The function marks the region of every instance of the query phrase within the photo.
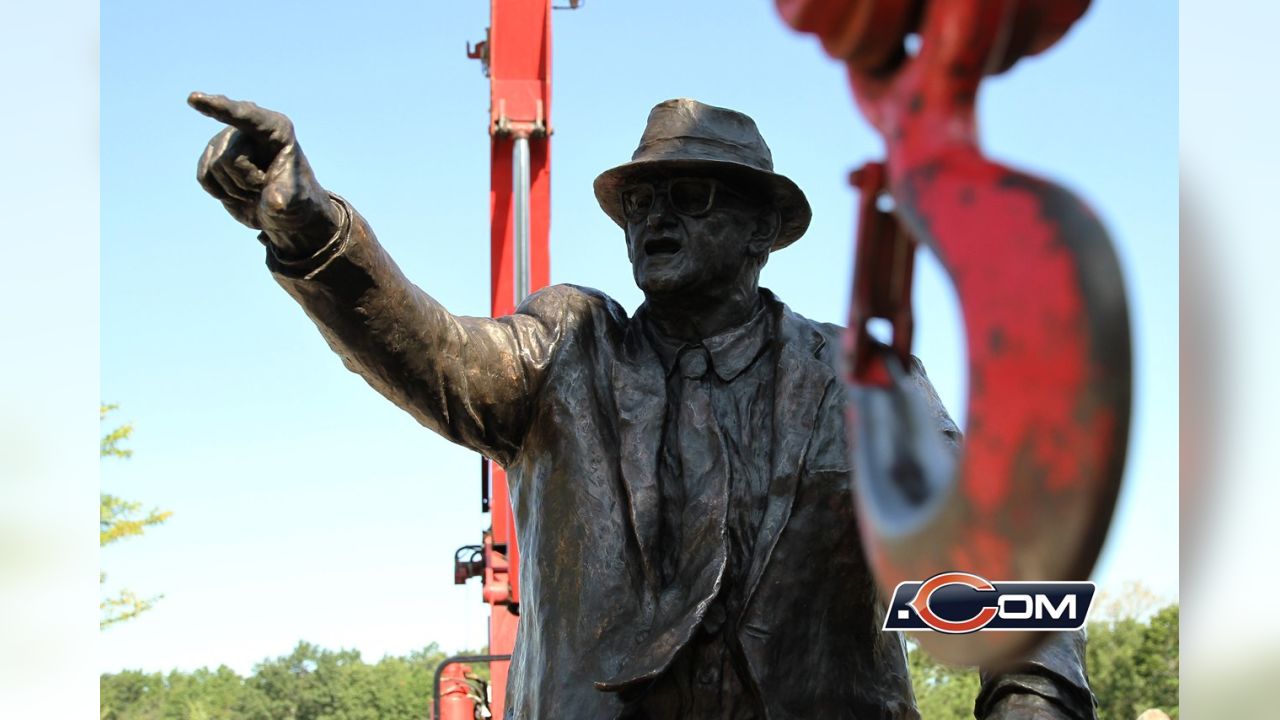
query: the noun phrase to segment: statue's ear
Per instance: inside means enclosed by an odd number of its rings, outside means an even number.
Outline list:
[[[634,255],[631,239],[631,233],[629,227],[624,227],[623,230],[627,254],[629,262],[634,263],[635,259],[635,253]]]
[[[749,244],[752,255],[763,255],[769,252],[777,238],[780,228],[780,211],[775,207],[768,207],[757,212]]]

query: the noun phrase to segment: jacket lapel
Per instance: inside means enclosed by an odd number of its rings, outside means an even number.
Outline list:
[[[666,407],[666,390],[661,361],[645,337],[638,319],[633,318],[625,333],[622,349],[614,361],[612,386],[619,419],[620,466],[630,505],[631,519],[639,549],[645,575],[653,589],[657,587],[655,547],[660,526],[659,512],[660,502],[656,471]]]
[[[811,325],[794,314],[784,305],[780,305],[778,324],[781,345],[777,357],[772,429],[771,477],[765,513],[758,529],[743,605],[747,606],[767,566],[782,530],[789,520],[797,491],[802,461],[812,435],[821,401],[836,378],[832,368],[817,357],[826,341]]]

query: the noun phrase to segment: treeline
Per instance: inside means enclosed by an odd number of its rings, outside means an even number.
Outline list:
[[[1175,720],[1179,717],[1179,605],[1171,604],[1141,619],[1128,611],[1089,623],[1086,662],[1091,688],[1098,699],[1098,720],[1134,720],[1144,711],[1154,708],[1161,710]],[[913,649],[908,658],[921,716],[927,720],[973,720],[973,704],[980,686],[977,671],[940,665],[923,653]]]
[[[424,719],[430,716],[434,674],[438,664],[448,656],[434,644],[404,657],[385,657],[375,663],[366,663],[357,650],[330,651],[302,641],[289,655],[258,663],[246,679],[224,665],[215,670],[201,669],[188,673],[174,671],[167,674],[128,671],[100,676],[101,720],[367,720]]]
[[[247,679],[226,667],[164,674],[129,671],[101,676],[101,719],[106,720],[420,720],[429,719],[435,669],[446,656],[435,644],[405,657],[387,657],[375,663],[366,663],[357,650],[330,651],[302,642],[291,654],[258,664]],[[1099,720],[1132,720],[1148,708],[1160,708],[1172,718],[1178,718],[1178,607],[1175,603],[1141,619],[1128,614],[1090,623],[1087,661],[1091,685],[1099,701]],[[920,714],[928,720],[970,720],[979,683],[976,671],[941,666],[914,649],[909,658]]]

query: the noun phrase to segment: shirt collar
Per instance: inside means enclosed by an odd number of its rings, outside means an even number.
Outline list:
[[[646,331],[668,375],[674,370],[679,355],[685,348],[701,346],[707,350],[713,371],[725,382],[733,380],[753,363],[763,351],[772,337],[772,320],[773,313],[769,312],[770,304],[762,292],[761,302],[754,315],[745,323],[703,340],[699,343],[664,337],[651,322],[645,324]]]

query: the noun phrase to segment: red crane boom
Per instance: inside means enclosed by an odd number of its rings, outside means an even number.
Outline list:
[[[549,284],[551,52],[551,4],[549,0],[490,0],[491,17],[485,40],[468,49],[468,55],[481,61],[490,80],[489,130],[491,146],[491,246],[490,271],[492,317],[511,315],[525,297]],[[491,526],[484,534],[480,562],[469,561],[461,552],[456,561],[455,581],[461,583],[471,576],[483,574],[483,600],[490,605],[489,654],[508,657],[513,650],[519,621],[519,551],[504,469],[486,457],[482,461],[482,509],[491,513]],[[492,661],[489,705],[494,717],[504,716],[508,662]],[[471,714],[458,703],[443,709],[441,720],[471,720]]]

